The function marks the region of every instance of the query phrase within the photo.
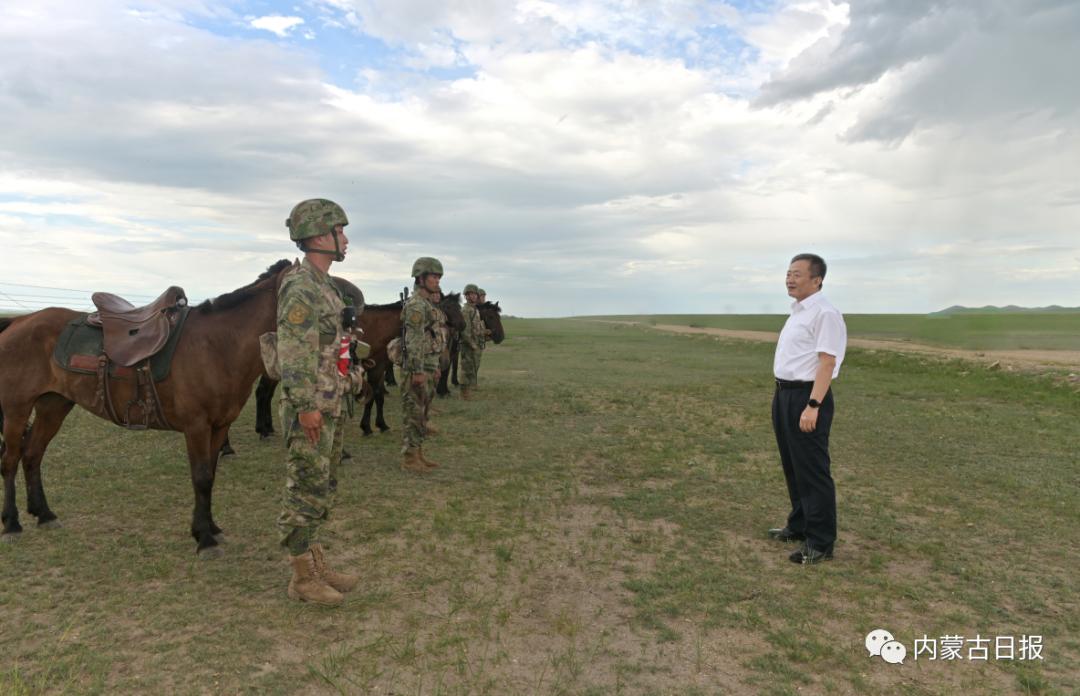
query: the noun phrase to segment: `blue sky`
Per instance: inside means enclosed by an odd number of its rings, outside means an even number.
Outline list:
[[[1080,305],[1080,244],[1075,233],[1080,211],[1080,88],[1070,68],[1080,62],[1080,5],[1064,1],[836,2],[697,2],[689,0],[308,0],[293,3],[190,0],[8,0],[0,9],[0,239],[6,264],[0,290],[10,295],[19,284],[155,295],[164,285],[181,284],[196,298],[242,286],[279,257],[293,256],[282,222],[295,202],[314,195],[337,199],[350,215],[351,258],[334,269],[379,302],[395,298],[416,255],[443,258],[449,288],[477,281],[516,315],[555,316],[571,313],[785,311],[783,276],[790,255],[813,250],[830,260],[829,295],[848,312],[927,312],[953,304]]]

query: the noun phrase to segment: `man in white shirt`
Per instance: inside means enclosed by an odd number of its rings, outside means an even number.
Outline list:
[[[787,294],[795,300],[779,338],[774,359],[776,386],[772,407],[773,424],[791,504],[786,526],[769,530],[769,537],[779,540],[804,542],[788,558],[795,563],[812,564],[832,558],[836,532],[835,486],[831,476],[828,443],[834,411],[830,382],[837,377],[846,350],[847,334],[842,315],[820,292],[827,269],[824,260],[815,254],[799,254],[792,259],[786,277]]]

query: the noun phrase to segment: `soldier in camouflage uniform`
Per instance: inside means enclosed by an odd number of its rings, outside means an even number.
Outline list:
[[[476,374],[476,380],[473,386],[473,390],[479,390],[480,388],[478,375],[483,353],[486,349],[486,345],[487,339],[491,337],[492,333],[486,326],[481,315],[480,322],[483,331],[479,340],[481,352],[477,355]],[[478,308],[486,303],[486,291],[482,288],[478,288],[478,299],[476,304]]]
[[[359,577],[331,571],[326,565],[323,548],[318,539],[319,529],[328,517],[334,502],[344,434],[343,400],[350,388],[351,375],[338,368],[343,338],[348,335],[342,326],[342,312],[346,305],[343,294],[328,274],[331,263],[344,260],[348,242],[343,228],[349,222],[339,205],[324,199],[310,199],[295,205],[286,223],[291,238],[304,253],[306,259],[285,273],[279,289],[277,342],[281,376],[280,413],[286,448],[286,481],[282,510],[277,522],[282,545],[289,550],[293,572],[287,591],[291,598],[331,605],[342,603],[343,595],[357,584]]]
[[[464,292],[467,302],[462,311],[465,321],[465,326],[460,338],[459,368],[459,378],[461,386],[461,395],[464,400],[470,400],[472,391],[476,384],[480,360],[484,346],[484,324],[477,308],[479,293],[478,287],[474,284],[469,284],[465,286]]]
[[[425,473],[439,465],[425,456],[422,449],[424,438],[427,433],[426,408],[434,396],[439,368],[439,312],[430,299],[440,291],[439,283],[443,273],[442,264],[435,258],[421,257],[414,262],[411,274],[415,281],[413,292],[403,306],[401,317],[404,333],[401,388],[403,407],[404,435],[402,468],[413,473]]]

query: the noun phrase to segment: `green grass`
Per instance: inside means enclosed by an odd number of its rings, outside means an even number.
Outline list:
[[[18,542],[0,546],[0,693],[395,693],[418,694],[1016,693],[1065,694],[1080,690],[1079,562],[1068,535],[1080,525],[1080,398],[1067,383],[884,352],[851,351],[836,387],[837,413],[832,442],[841,534],[833,562],[811,568],[795,567],[763,530],[782,521],[787,498],[768,419],[772,345],[657,333],[639,327],[566,320],[507,320],[508,341],[485,354],[476,401],[438,401],[440,434],[424,450],[444,465],[425,480],[398,471],[398,401],[390,399],[391,434],[364,439],[351,423],[337,509],[325,537],[330,560],[362,572],[364,580],[342,608],[330,609],[292,603],[284,597],[288,572],[273,529],[283,476],[281,441],[257,442],[250,405],[232,433],[239,456],[223,460],[215,493],[215,516],[230,538],[223,560],[198,562],[187,530],[192,500],[181,438],[169,433],[125,433],[81,411],[74,412],[47,455],[44,476],[51,504],[67,526],[51,533],[28,527]],[[866,657],[862,637],[874,627],[888,628],[909,647],[923,635],[1044,635],[1044,662],[886,663]]]
[[[1080,350],[1080,312],[967,314],[937,316],[902,314],[850,314],[844,316],[850,337],[857,338],[909,341],[931,345],[979,350],[1031,349],[1054,350]],[[596,319],[634,321],[649,324],[670,324],[700,327],[777,332],[783,325],[787,315],[627,315],[592,317]]]

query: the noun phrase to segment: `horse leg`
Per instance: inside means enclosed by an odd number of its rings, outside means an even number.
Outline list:
[[[459,386],[458,375],[459,346],[455,346],[451,353],[451,383],[455,386]]]
[[[226,456],[235,455],[236,453],[234,449],[231,445],[227,432],[220,449],[219,456],[222,457]]]
[[[369,436],[373,433],[370,424],[372,408],[374,404],[374,397],[373,399],[364,404],[364,408],[360,423],[360,426],[364,436]]]
[[[4,502],[0,518],[4,529],[0,534],[0,541],[10,541],[16,539],[22,528],[19,522],[15,494],[15,478],[22,453],[22,446],[25,428],[28,421],[30,408],[28,407],[24,413],[16,413],[6,412],[4,422],[2,452],[0,456],[0,473],[3,477],[4,485]]]
[[[376,408],[376,425],[382,433],[391,429],[386,423],[384,417],[384,401],[387,390],[385,385],[379,385],[379,387],[375,392],[374,400]]]
[[[436,393],[441,397],[445,397],[449,395],[450,391],[447,385],[447,382],[449,378],[449,369],[441,373],[436,389]]]
[[[186,431],[185,435],[195,499],[191,529],[191,533],[197,543],[197,554],[200,558],[207,559],[218,557],[222,554],[218,541],[214,536],[216,528],[219,535],[221,530],[213,523],[211,511],[212,492],[216,470],[216,462],[220,448],[228,429],[224,428],[211,430],[208,426]]]
[[[41,464],[48,445],[58,432],[64,420],[76,404],[56,394],[52,394],[41,397],[36,403],[34,422],[23,448],[22,459],[27,495],[27,511],[36,517],[38,527],[45,529],[55,528],[61,526],[56,516],[49,508],[43,487],[41,471]]]
[[[273,395],[277,386],[277,382],[263,375],[260,379],[256,391],[256,432],[260,435],[260,439],[266,439],[275,433],[273,424],[272,403]]]

